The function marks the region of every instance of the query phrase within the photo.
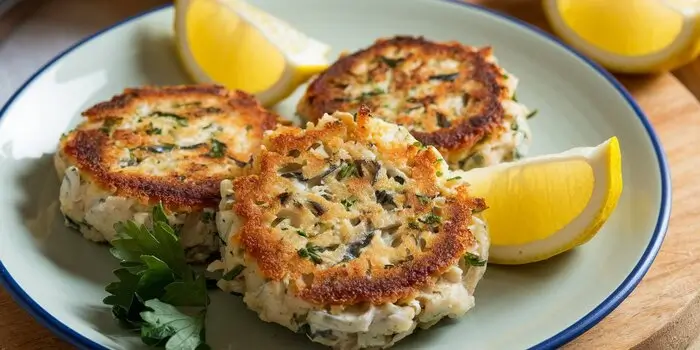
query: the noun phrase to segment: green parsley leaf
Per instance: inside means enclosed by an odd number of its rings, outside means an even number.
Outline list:
[[[446,181],[452,181],[461,179],[461,176],[456,176],[454,177],[450,178]]]
[[[308,238],[308,236],[306,232],[302,230],[297,230],[296,233],[300,236]]]
[[[190,315],[182,312],[173,306],[154,299],[146,301],[144,305],[153,311],[145,311],[140,314],[144,321],[144,324],[141,330],[141,337],[146,344],[160,344],[165,341],[165,350],[191,350],[200,349],[204,341],[205,330],[204,326],[206,313],[200,311]]]
[[[112,242],[111,254],[120,261],[120,268],[113,272],[119,281],[110,283],[105,289],[109,294],[102,302],[112,306],[112,314],[127,328],[141,331],[142,340],[145,344],[153,346],[165,346],[166,350],[192,350],[206,347],[204,336],[204,321],[209,303],[205,277],[196,273],[186,262],[184,250],[180,243],[178,233],[170,226],[163,207],[160,204],[153,208],[151,229],[131,220],[115,224],[117,235]],[[177,307],[195,308],[196,317],[183,313]]]
[[[486,262],[487,261],[483,260],[477,255],[467,252],[464,257],[465,257],[465,260],[469,265],[474,266],[485,266]]]

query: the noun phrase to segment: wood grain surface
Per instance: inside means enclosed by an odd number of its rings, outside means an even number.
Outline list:
[[[671,168],[673,200],[672,215],[669,231],[659,254],[646,277],[630,296],[614,311],[600,323],[565,347],[572,349],[700,349],[700,295],[700,237],[700,183],[700,134],[700,104],[697,99],[700,94],[700,61],[696,61],[669,74],[643,77],[619,77],[649,117],[662,142]],[[169,1],[163,0],[27,0],[17,9],[0,19],[0,104],[38,67],[68,45],[89,34],[128,16]],[[67,349],[72,348],[36,322],[0,288],[0,349]],[[515,16],[548,30],[538,0],[475,0],[471,1]]]

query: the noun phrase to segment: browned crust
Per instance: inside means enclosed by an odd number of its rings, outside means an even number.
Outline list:
[[[343,56],[311,82],[297,107],[298,114],[314,122],[327,113],[332,113],[336,111],[352,111],[357,109],[360,103],[367,104],[373,111],[379,107],[372,98],[361,102],[347,102],[340,99],[344,94],[341,82],[349,78],[357,78],[350,70],[357,65],[374,60],[389,48],[407,48],[418,50],[422,56],[445,57],[455,59],[472,68],[461,69],[459,77],[454,81],[455,86],[467,81],[475,81],[482,85],[477,92],[472,91],[472,97],[481,100],[479,109],[460,116],[461,122],[430,132],[413,130],[412,126],[400,122],[401,118],[410,117],[398,115],[399,124],[407,126],[413,135],[423,143],[435,146],[442,152],[469,149],[490,134],[502,131],[504,111],[499,99],[507,98],[507,92],[503,85],[502,71],[494,64],[485,60],[491,53],[491,47],[476,50],[456,42],[448,42],[438,43],[426,40],[422,37],[397,36],[389,39],[379,39],[371,47]],[[411,89],[411,80],[417,77],[404,77],[399,90]]]
[[[61,143],[60,150],[69,161],[99,186],[116,195],[136,199],[143,203],[154,204],[161,201],[167,209],[181,211],[191,211],[217,207],[220,197],[219,183],[223,180],[232,176],[230,174],[214,176],[207,175],[206,165],[191,163],[182,164],[178,172],[160,176],[114,171],[110,167],[116,160],[110,149],[117,144],[139,145],[141,135],[125,130],[118,130],[109,135],[94,128],[81,128],[82,125],[111,118],[130,118],[137,103],[153,103],[184,98],[189,101],[209,100],[217,109],[233,118],[233,112],[253,127],[247,137],[259,140],[258,149],[264,131],[274,128],[278,120],[278,116],[264,109],[253,96],[240,91],[230,91],[218,85],[182,85],[182,86],[148,87],[129,89],[107,101],[96,104],[81,114],[88,120],[69,134]],[[190,120],[212,112],[194,108],[191,112],[181,114]],[[227,150],[227,157],[247,162],[251,155],[234,153]]]
[[[288,150],[306,146],[326,138],[342,135],[348,140],[361,142],[369,117],[366,110],[361,109],[356,127],[340,121],[327,124],[323,127],[304,132],[292,129],[282,134],[277,132],[268,143],[268,149],[262,151],[255,163],[255,174],[239,177],[232,182],[237,196],[233,210],[244,221],[241,229],[232,239],[232,244],[239,244],[245,249],[247,257],[254,260],[265,278],[278,281],[289,278],[293,281],[290,286],[297,296],[307,301],[320,305],[350,305],[365,302],[379,304],[408,298],[422,288],[434,283],[436,276],[454,264],[477,242],[469,228],[472,212],[486,209],[483,199],[469,197],[467,186],[461,186],[442,209],[442,215],[445,220],[438,232],[434,234],[429,251],[418,250],[417,246],[412,247],[412,260],[400,263],[388,269],[371,263],[371,259],[362,257],[325,269],[320,269],[307,259],[300,258],[296,250],[283,242],[266,220],[280,209],[279,200],[271,189],[279,182],[278,167],[290,159],[285,155]],[[413,174],[422,173],[416,180],[421,190],[428,194],[437,191],[434,165],[437,159],[434,153],[413,145],[406,145],[404,153],[410,158],[409,164],[413,164]],[[419,205],[414,196],[413,204],[417,212],[428,213],[432,208]],[[313,275],[313,282],[308,286],[304,280]]]

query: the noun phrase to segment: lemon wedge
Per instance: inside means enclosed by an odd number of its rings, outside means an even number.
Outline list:
[[[617,203],[622,190],[621,155],[617,138],[613,137],[597,146],[574,148],[561,153],[527,158],[514,162],[466,171],[460,171],[460,176],[470,184],[471,195],[485,198],[488,208],[483,215],[488,224],[492,243],[489,254],[489,261],[498,264],[523,264],[544,260],[587,242],[595,235],[611,214]]]
[[[597,61],[610,70],[623,73],[655,73],[673,69],[691,61],[700,54],[700,1],[696,0],[543,0],[544,12],[554,32],[570,45]]]
[[[239,89],[255,95],[263,105],[270,106],[287,97],[299,86],[315,74],[327,68],[329,64],[326,56],[330,50],[329,46],[300,32],[287,23],[241,0],[176,0],[175,11],[175,37],[180,58],[187,72],[194,81],[202,83],[217,83],[232,89]]]

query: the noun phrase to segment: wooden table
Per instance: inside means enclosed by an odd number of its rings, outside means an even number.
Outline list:
[[[700,61],[696,61],[670,74],[642,77],[619,77],[650,118],[661,139],[671,167],[673,194],[673,207],[670,227],[661,251],[646,277],[627,300],[600,323],[567,346],[573,349],[700,349],[700,341],[697,337],[700,330],[700,254],[694,253],[700,250],[700,224],[696,218],[700,218],[700,178],[700,106],[697,98],[700,94]],[[4,103],[13,91],[40,66],[66,47],[77,40],[128,16],[168,2],[164,0],[27,0],[0,20],[0,105]],[[0,349],[66,349],[71,348],[34,320],[23,310],[0,288]],[[505,12],[547,29],[538,0],[470,0],[473,2]]]

